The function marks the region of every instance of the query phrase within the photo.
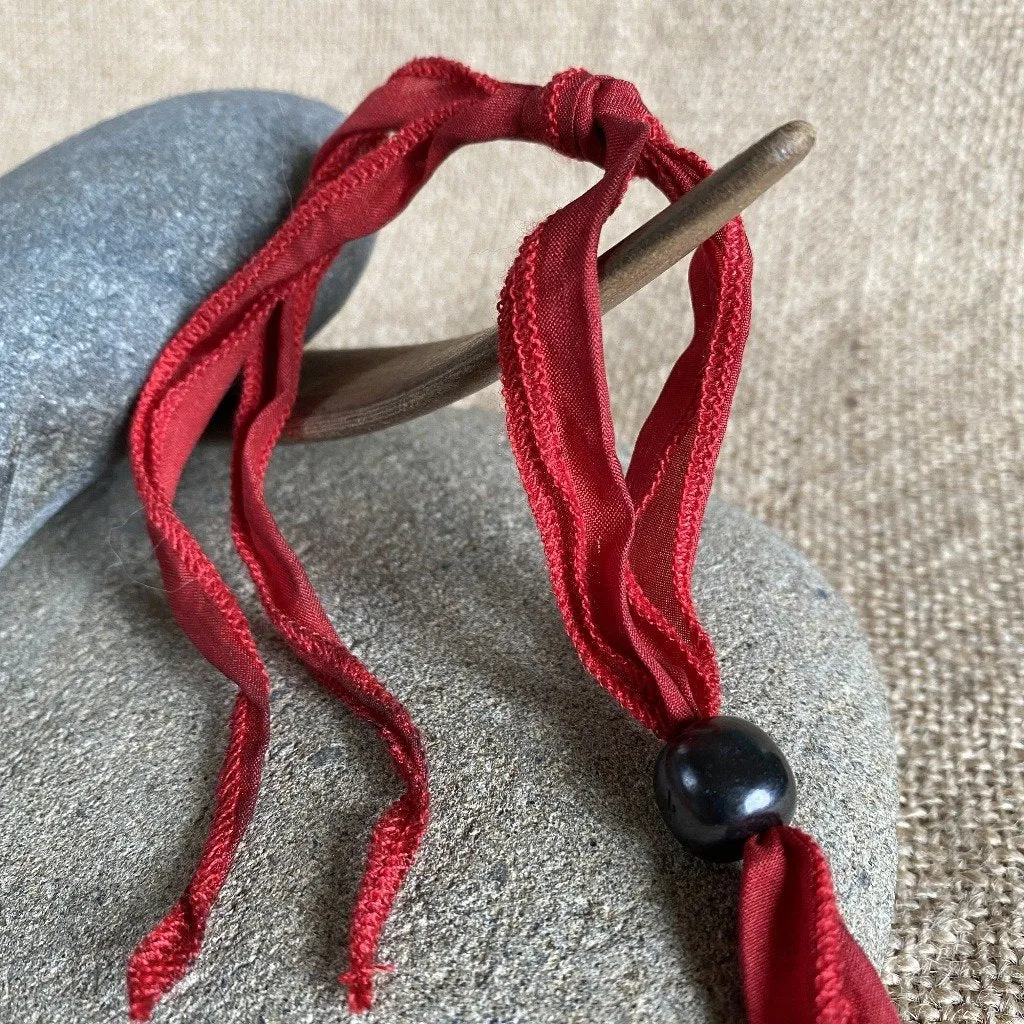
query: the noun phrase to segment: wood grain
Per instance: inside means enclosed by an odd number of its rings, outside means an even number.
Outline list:
[[[304,357],[298,401],[283,438],[289,441],[308,441],[351,436],[378,430],[435,410],[488,385],[498,377],[497,328],[493,326],[471,334],[418,345],[312,351]],[[752,145],[599,257],[598,271],[603,312],[612,309],[672,266],[723,227],[803,160],[814,144],[815,130],[805,121],[793,121],[779,127]]]

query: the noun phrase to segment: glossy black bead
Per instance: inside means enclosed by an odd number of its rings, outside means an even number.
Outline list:
[[[795,776],[781,751],[768,735],[749,722],[729,715],[687,723],[673,742],[666,744],[658,758],[655,770],[655,792],[658,806],[671,831],[684,846],[704,859],[721,862],[739,859],[746,839],[771,827],[791,821],[796,807]]]

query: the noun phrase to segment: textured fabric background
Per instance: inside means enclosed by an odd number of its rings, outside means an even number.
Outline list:
[[[808,162],[752,211],[748,219],[758,268],[752,343],[718,477],[719,491],[771,524],[821,566],[860,613],[887,679],[901,745],[903,804],[901,883],[888,977],[908,1021],[1011,1022],[1024,1015],[1024,831],[1020,826],[1024,773],[1024,567],[1021,526],[1024,516],[1024,212],[1024,15],[1017,0],[873,3],[607,0],[508,0],[500,6],[432,0],[409,6],[289,0],[193,2],[90,2],[5,4],[0,54],[5,130],[0,137],[0,171],[102,117],[171,93],[207,87],[256,86],[296,91],[348,109],[400,62],[416,54],[445,53],[499,76],[538,81],[573,63],[631,79],[678,139],[718,163],[780,121],[802,115],[819,127],[820,143]],[[461,153],[380,242],[375,260],[351,302],[325,334],[323,344],[396,343],[460,332],[489,322],[502,275],[521,236],[544,212],[578,192],[594,173],[534,148],[508,146]],[[621,428],[634,432],[689,329],[679,269],[608,317],[608,360]],[[638,186],[607,233],[609,241],[657,208],[655,196]]]

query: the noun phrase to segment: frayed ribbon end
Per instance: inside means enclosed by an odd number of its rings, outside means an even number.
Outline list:
[[[378,972],[390,972],[394,970],[394,964],[378,964],[370,967],[353,968],[339,976],[339,982],[348,989],[348,1002],[349,1010],[353,1013],[363,1013],[372,1007],[374,997],[373,988],[373,977]]]
[[[142,996],[129,992],[128,1000],[129,1004],[129,1019],[133,1021],[147,1021],[150,1019],[158,997],[154,996]]]
[[[195,915],[184,911],[188,901],[184,899],[142,940],[129,959],[126,977],[127,998],[130,1020],[145,1021],[149,1020],[158,1001],[178,982],[184,977],[201,944],[203,926],[196,923]]]
[[[140,972],[134,971],[130,964],[127,979],[127,997],[129,1014],[129,1019],[133,1021],[149,1021],[157,1003],[174,982],[154,981],[153,977],[144,977]]]

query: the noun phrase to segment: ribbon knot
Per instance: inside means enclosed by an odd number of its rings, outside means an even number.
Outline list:
[[[270,733],[269,675],[242,605],[178,515],[174,501],[180,476],[208,422],[236,379],[240,381],[232,447],[231,530],[272,625],[319,683],[375,727],[406,790],[375,823],[349,926],[348,1002],[354,1013],[371,1007],[381,934],[428,825],[430,797],[423,741],[408,711],[343,643],[269,508],[264,476],[296,400],[306,327],[319,283],[342,245],[380,229],[399,214],[446,157],[464,145],[508,138],[534,141],[605,167],[601,179],[570,204],[550,215],[525,239],[505,282],[499,306],[499,355],[510,442],[542,537],[557,604],[584,666],[637,720],[667,740],[681,721],[718,714],[720,695],[715,651],[692,602],[691,579],[700,528],[749,326],[752,263],[745,235],[737,218],[696,251],[690,268],[695,330],[642,428],[626,475],[618,461],[604,364],[597,254],[601,230],[635,175],[650,179],[671,202],[709,173],[698,156],[676,147],[629,83],[571,68],[542,87],[496,81],[445,59],[426,59],[409,63],[369,96],[321,149],[311,178],[285,224],[237,274],[204,302],[161,353],[140,395],[129,435],[132,467],[171,610],[201,653],[238,687],[209,832],[187,891],[133,953],[127,977],[131,1016],[147,1020],[159,998],[183,977],[200,949],[208,917],[253,815]],[[762,842],[749,841],[741,904],[741,944],[750,1024],[899,1024],[885,989],[842,925],[824,859],[810,838],[782,826]]]
[[[583,68],[571,68],[554,76],[545,86],[531,91],[524,104],[521,125],[524,135],[569,157],[603,165],[606,145],[605,133],[601,123],[602,115],[614,109],[621,111],[622,94],[632,92],[636,102],[647,112],[631,84],[606,76],[593,74]]]

